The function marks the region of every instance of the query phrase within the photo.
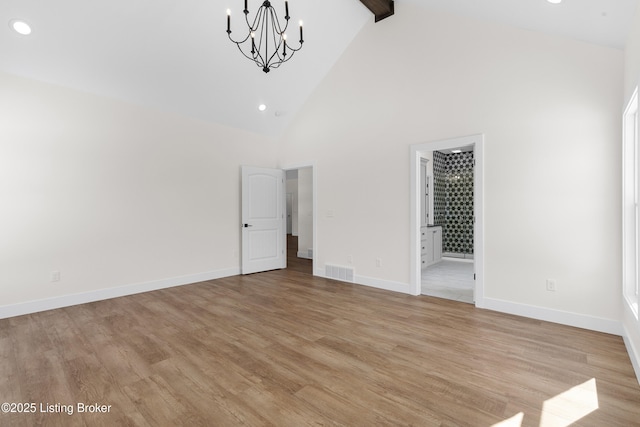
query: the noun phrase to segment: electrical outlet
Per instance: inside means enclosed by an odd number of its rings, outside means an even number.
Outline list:
[[[554,279],[547,279],[546,283],[546,287],[547,291],[554,292],[557,290],[557,281]]]
[[[380,267],[382,266],[382,262],[381,258],[376,258],[375,263],[376,261],[376,267]]]
[[[59,271],[52,271],[50,275],[50,281],[53,282],[59,282],[61,278],[61,275]]]

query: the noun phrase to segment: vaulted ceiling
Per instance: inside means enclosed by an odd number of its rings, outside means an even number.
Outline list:
[[[267,74],[239,54],[236,47],[228,41],[226,32],[226,10],[231,8],[232,16],[241,16],[242,0],[207,1],[201,0],[115,0],[94,2],[83,0],[1,0],[0,5],[0,48],[0,70],[10,73],[181,114],[270,136],[280,134],[364,25],[384,25],[402,14],[403,6],[409,3],[423,7],[426,13],[433,8],[619,48],[623,47],[638,0],[566,0],[559,5],[551,5],[545,0],[379,0],[297,0],[288,2],[292,21],[305,20],[305,46],[290,62]],[[32,36],[20,36],[9,29],[9,21],[22,18],[33,26]],[[372,18],[384,16],[391,3],[395,3],[395,14],[376,24]],[[249,9],[256,11],[259,0],[249,0]],[[268,109],[261,113],[256,107],[263,102]]]

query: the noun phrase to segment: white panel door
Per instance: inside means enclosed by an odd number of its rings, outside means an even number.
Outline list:
[[[285,222],[284,170],[242,166],[242,274],[246,274],[277,269],[286,268]]]

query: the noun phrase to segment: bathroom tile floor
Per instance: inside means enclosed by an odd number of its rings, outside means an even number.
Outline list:
[[[474,266],[473,262],[445,258],[440,262],[430,266],[422,270],[421,289],[421,294],[474,304],[473,303],[474,276]]]

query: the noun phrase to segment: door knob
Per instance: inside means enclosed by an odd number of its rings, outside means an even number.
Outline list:
[[[251,227],[253,226],[249,224],[244,223],[246,224],[243,225],[244,228]]]

